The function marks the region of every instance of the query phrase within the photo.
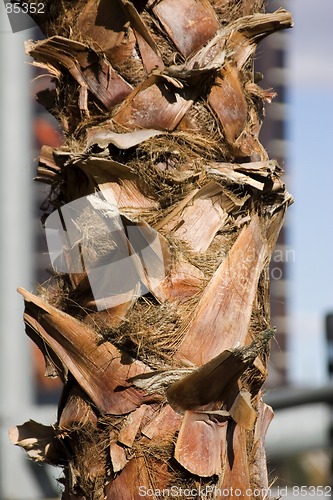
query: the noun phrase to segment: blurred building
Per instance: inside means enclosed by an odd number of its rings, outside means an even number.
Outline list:
[[[287,158],[286,123],[287,117],[286,106],[286,85],[287,81],[285,64],[288,39],[288,32],[283,30],[268,37],[259,44],[255,65],[255,70],[264,76],[259,85],[266,89],[273,89],[277,94],[272,103],[266,106],[266,113],[260,135],[260,139],[271,159],[276,159],[285,172],[285,180],[286,182]],[[293,258],[293,251],[287,247],[286,236],[287,228],[285,223],[279,236],[276,248],[273,254],[270,269],[271,324],[277,328],[276,341],[272,340],[271,349],[271,357],[267,385],[274,387],[287,384],[287,298],[288,276],[287,265]],[[267,1],[266,12],[273,12],[281,8],[282,4],[279,0]]]
[[[31,93],[33,116],[33,146],[35,162],[34,172],[36,176],[37,162],[42,146],[60,147],[62,140],[60,128],[57,122],[45,108],[36,101],[36,94],[41,91],[52,86],[49,76],[43,71],[34,68],[35,77],[31,86]],[[51,187],[39,182],[34,182],[33,189],[33,196],[35,207],[35,215],[33,224],[34,234],[34,247],[35,257],[33,261],[33,269],[34,281],[36,285],[42,284],[51,277],[52,270],[46,242],[45,233],[40,220],[42,213],[41,208],[44,204]],[[45,362],[42,354],[35,344],[32,344],[32,350],[34,359],[35,397],[36,404],[56,404],[59,398],[59,394],[62,388],[62,384],[59,378],[54,379],[46,378],[44,374],[45,370]],[[36,29],[36,39],[40,38]]]

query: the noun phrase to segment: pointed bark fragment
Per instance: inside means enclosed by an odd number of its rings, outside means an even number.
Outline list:
[[[145,38],[141,36],[140,32],[135,32],[135,34],[137,41],[142,60],[147,76],[154,70],[158,70],[162,72],[165,68],[164,64],[158,52],[152,48],[151,44],[149,44]]]
[[[204,273],[196,267],[185,260],[180,253],[175,265],[172,268],[169,276],[165,279],[164,286],[165,293],[169,302],[178,302],[180,303],[185,302],[200,292],[203,286],[204,278]]]
[[[142,434],[152,440],[154,439],[161,442],[166,441],[171,441],[173,438],[175,433],[179,430],[181,424],[182,418],[180,414],[176,413],[169,405],[165,405],[156,415],[153,416],[151,420],[142,430]]]
[[[124,468],[128,462],[128,459],[126,458],[126,454],[124,449],[115,442],[110,443],[110,457],[112,465],[113,473],[117,473],[124,469]]]
[[[79,12],[78,21],[78,31],[94,42],[95,48],[104,52],[110,57],[112,53],[112,49],[116,49],[120,47],[124,39],[126,31],[126,26],[128,22],[126,15],[118,0],[88,0],[83,9]],[[131,46],[123,44],[123,48],[131,50]],[[117,54],[119,57],[119,50]]]
[[[253,132],[251,123],[247,123],[245,128],[239,137],[238,137],[233,146],[233,150],[236,157],[240,159],[244,158],[248,161],[254,162],[267,161],[268,159],[268,155],[258,139],[257,134]]]
[[[258,217],[254,216],[250,224],[242,230],[228,256],[219,267],[206,289],[201,299],[193,319],[188,328],[183,342],[179,350],[178,356],[186,359],[200,366],[216,356],[227,348],[234,347],[239,343],[243,346],[247,336],[249,323],[260,274],[268,257],[268,246],[263,236],[261,223]]]
[[[269,489],[269,481],[268,477],[265,444],[266,434],[269,426],[274,416],[273,408],[266,404],[260,399],[258,403],[258,418],[255,426],[254,435],[254,446],[253,444],[254,455],[251,466],[251,472],[253,475],[257,484],[260,484],[263,489]]]
[[[253,430],[257,416],[257,413],[253,407],[251,403],[251,395],[248,391],[244,389],[240,391],[230,409],[230,414],[234,421],[243,428],[249,430]]]
[[[140,144],[145,141],[159,135],[163,135],[162,131],[151,129],[137,130],[132,132],[124,133],[117,133],[112,130],[112,123],[107,122],[97,127],[92,127],[87,130],[87,148],[95,144],[102,148],[106,148],[111,144],[120,149],[128,149]]]
[[[288,28],[292,25],[292,19],[290,14],[281,8],[277,12],[270,14],[256,14],[239,18],[216,32],[215,36],[189,58],[185,65],[187,70],[209,68],[221,69],[226,59],[228,55],[236,64],[237,69],[241,70],[246,62],[256,49],[256,44],[263,38],[272,32]]]
[[[34,343],[40,350],[44,358],[45,364],[45,369],[44,376],[48,378],[55,378],[59,377],[64,384],[68,378],[68,368],[56,354],[56,353],[49,349],[46,343],[44,342],[43,337],[40,333],[42,329],[41,325],[36,322],[31,317],[30,325],[26,321],[26,334]]]
[[[172,384],[166,391],[167,400],[172,408],[176,411],[182,413],[186,410],[209,410],[221,408],[223,406],[229,408],[229,399],[235,391],[237,381],[247,368],[253,365],[255,359],[265,347],[267,343],[273,335],[274,330],[268,330],[261,333],[249,346],[226,350],[190,374],[183,377]],[[241,410],[241,401],[236,399],[236,407],[232,408],[237,416],[237,409]],[[239,398],[244,400],[244,406],[249,404],[244,393]]]
[[[177,440],[175,450],[175,458],[182,466],[190,472],[201,477],[210,477],[214,475],[220,475],[224,467],[226,448],[227,418],[223,418],[219,421],[204,413],[187,411],[184,416],[179,434]]]
[[[176,0],[162,0],[153,7],[153,12],[162,24],[170,37],[177,47],[181,54],[186,57],[201,47],[213,37],[218,27],[218,23],[213,10],[209,2],[202,0],[198,1],[194,0],[184,0],[180,2]]]
[[[72,374],[82,388],[90,397],[102,413],[123,414],[130,412],[145,401],[145,397],[137,390],[127,387],[126,379],[149,370],[142,362],[126,359],[109,341],[98,345],[96,334],[85,325],[72,317],[47,304],[43,300],[24,290],[20,289],[26,303],[25,322],[40,335],[49,348],[53,350]]]
[[[60,405],[59,411],[60,415],[58,425],[60,429],[69,431],[74,429],[76,430],[88,426],[93,428],[96,427],[98,419],[90,404],[86,400],[86,395],[78,385],[73,384],[66,396],[66,401],[62,409]]]
[[[154,69],[164,70],[164,64],[159,52],[157,45],[143,19],[140,15],[134,4],[130,1],[126,0],[119,0],[134,32],[137,42],[143,65],[148,76]]]
[[[208,97],[208,101],[217,115],[220,121],[226,138],[229,143],[233,143],[243,130],[247,119],[247,104],[245,99],[239,71],[228,63],[220,72],[216,79]]]
[[[234,27],[238,26],[238,30],[246,36],[246,37],[255,39],[257,41],[276,31],[289,28],[293,26],[293,22],[291,13],[282,8],[280,8],[272,13],[268,13],[264,14],[258,13],[250,16],[246,16],[232,23],[230,29],[231,32],[236,31]]]
[[[276,189],[278,189],[278,184],[282,192],[284,189],[284,185],[280,177],[281,169],[275,161],[269,160],[270,161],[254,162],[248,162],[244,164],[237,164],[215,162],[211,162],[206,168],[207,174],[217,180],[220,179],[230,184],[247,185],[261,191],[265,189],[267,190],[271,188],[273,183],[277,183]]]
[[[65,454],[60,452],[61,446],[58,440],[56,430],[51,426],[46,426],[31,420],[21,425],[9,428],[9,438],[12,443],[25,449],[29,457],[38,462],[44,462],[53,464],[57,464],[61,462],[61,456]]]
[[[114,480],[105,487],[106,500],[113,500],[117,499],[126,500],[140,500],[139,490],[140,486],[145,492],[153,488],[153,486],[150,480],[149,473],[146,463],[143,457],[140,456],[131,460]]]
[[[137,175],[131,168],[118,162],[102,158],[94,157],[88,157],[87,159],[76,161],[68,166],[67,171],[67,185],[71,187],[75,176],[80,175],[80,170],[84,175],[79,176],[79,183],[78,188],[81,192],[73,191],[71,188],[71,193],[68,193],[67,198],[70,201],[95,192],[97,186],[102,191],[112,190],[113,195],[113,201],[116,200],[119,210],[125,213],[131,214],[135,214],[140,210],[145,210],[156,209],[159,205],[155,198],[154,194],[147,184],[141,179]]]
[[[192,88],[178,89],[166,81],[162,76],[152,74],[149,78],[135,89],[112,116],[114,122],[130,130],[142,128],[155,129],[165,131],[173,131],[177,126],[200,92],[201,88]]]
[[[117,436],[115,432],[111,430],[110,437],[110,457],[112,465],[112,469],[114,473],[118,473],[125,467],[129,460],[127,459],[125,450],[122,446],[117,443]]]
[[[242,492],[242,498],[249,500],[253,500],[253,496],[249,494],[251,487],[249,471],[249,462],[248,460],[246,443],[247,441],[246,430],[235,424],[231,424],[228,426],[227,437],[227,457],[225,461],[225,470],[223,475],[221,475],[216,488],[226,488],[233,492],[237,489]]]
[[[168,216],[166,224],[162,226],[164,233],[171,234],[175,237],[187,243],[190,249],[196,252],[204,252],[208,249],[216,234],[223,226],[228,218],[228,214],[225,209],[225,197],[222,186],[214,182],[210,182],[198,191],[193,191],[192,196],[187,199],[187,204],[181,203],[182,209],[179,214],[179,206]],[[159,227],[163,224],[160,222]]]
[[[289,12],[288,12],[283,9],[280,9],[273,13],[262,14],[258,13],[250,16],[245,16],[239,19],[227,26],[230,34],[228,42],[228,51],[235,53],[233,58],[237,65],[238,70],[242,68],[256,49],[256,45],[264,38],[273,32],[292,27],[292,18]]]
[[[147,409],[147,405],[142,405],[127,416],[125,421],[119,433],[117,438],[118,442],[129,448],[133,446],[134,441],[140,426],[145,413]]]
[[[57,164],[55,160],[53,155],[54,149],[49,146],[43,146],[40,152],[39,162],[37,172],[38,174],[35,180],[46,183],[52,183],[61,172],[61,168]]]

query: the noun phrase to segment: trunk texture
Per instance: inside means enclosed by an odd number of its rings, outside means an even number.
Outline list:
[[[27,52],[53,76],[54,86],[36,97],[60,122],[65,138],[62,148],[42,147],[36,180],[51,185],[44,221],[54,275],[35,295],[20,288],[25,304],[26,331],[45,356],[46,376],[59,376],[64,385],[56,423],[49,427],[31,421],[10,430],[11,441],[24,448],[31,458],[63,467],[63,499],[124,500],[161,496],[211,498],[265,498],[268,481],[264,446],[265,434],[274,412],[262,401],[261,388],[266,378],[269,342],[274,332],[270,325],[268,264],[287,208],[292,200],[281,179],[282,169],[268,157],[258,138],[265,107],[275,94],[258,86],[253,64],[257,44],[267,35],[292,25],[291,15],[283,9],[265,15],[262,0],[46,0],[45,11],[34,16],[47,39],[27,44]]]

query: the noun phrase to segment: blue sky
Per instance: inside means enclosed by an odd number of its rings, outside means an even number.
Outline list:
[[[298,384],[320,384],[326,379],[326,352],[324,322],[325,313],[333,310],[333,230],[333,159],[331,148],[333,141],[333,35],[331,24],[333,17],[333,2],[326,0],[304,0],[288,3],[294,17],[295,26],[288,36],[289,121],[288,128],[289,153],[288,168],[290,175],[288,187],[295,197],[295,204],[289,209],[288,222],[288,246],[295,251],[295,260],[289,263],[289,344],[290,348],[289,363],[289,373],[291,381]]]

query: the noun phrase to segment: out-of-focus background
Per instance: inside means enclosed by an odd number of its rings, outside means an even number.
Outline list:
[[[329,0],[307,0],[284,2],[268,0],[267,9],[271,11],[283,6],[293,13],[295,24],[294,30],[274,34],[260,45],[256,60],[256,69],[264,75],[261,86],[277,90],[278,96],[268,108],[261,138],[271,157],[276,158],[285,170],[285,180],[295,199],[295,204],[290,207],[285,225],[271,262],[271,298],[272,324],[277,326],[278,334],[272,345],[270,373],[265,390],[265,400],[274,407],[276,415],[268,431],[267,446],[272,493],[289,499],[299,496],[306,498],[331,498],[332,462],[333,350],[333,267],[332,262],[333,240],[333,160],[331,149],[333,142],[333,31],[331,27],[333,16],[333,3]],[[38,31],[28,30],[13,33],[2,1],[0,7],[0,226],[2,231],[0,250],[0,500],[42,500],[59,498],[59,491],[54,478],[61,473],[56,469],[41,467],[26,459],[24,453],[10,444],[7,434],[9,426],[33,419],[48,425],[56,420],[56,405],[60,389],[58,382],[46,382],[42,376],[43,361],[24,333],[22,300],[15,290],[19,285],[31,290],[48,276],[44,268],[48,266],[44,237],[39,221],[39,207],[46,195],[46,189],[33,181],[38,153],[42,143],[57,147],[61,142],[61,136],[50,116],[35,102],[34,94],[49,83],[47,77],[33,68],[24,54],[24,40],[39,37]]]

